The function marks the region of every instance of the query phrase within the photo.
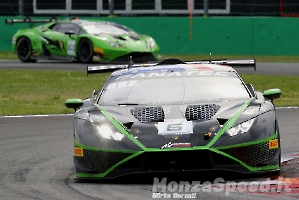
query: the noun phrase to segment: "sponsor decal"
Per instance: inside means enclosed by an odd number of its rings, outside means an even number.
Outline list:
[[[182,148],[191,147],[191,143],[174,143],[170,142],[168,143],[167,143],[161,147],[161,149],[170,148]]]
[[[112,83],[108,85],[106,89],[108,90],[112,89],[130,87],[134,86],[138,84],[138,81],[137,80],[134,80],[130,81],[124,81]]]
[[[74,155],[80,157],[84,156],[83,155],[83,149],[79,147],[74,147]]]
[[[222,77],[234,76],[235,75],[230,72],[222,71],[208,71],[202,70],[204,71],[196,70],[192,70],[180,68],[179,68],[172,71],[169,71],[169,69],[164,69],[166,70],[154,72],[153,70],[147,70],[149,71],[143,70],[137,70],[133,72],[135,73],[125,74],[125,73],[118,77],[116,80],[121,79],[135,79],[154,78],[159,78],[177,77],[192,76],[194,77],[199,76],[203,76],[210,77],[208,76],[217,77],[223,76]]]
[[[76,55],[75,51],[75,47],[76,41],[74,40],[69,40],[68,43],[68,54],[71,55]]]
[[[274,140],[269,140],[269,149],[273,149],[278,148],[278,139],[272,139]]]

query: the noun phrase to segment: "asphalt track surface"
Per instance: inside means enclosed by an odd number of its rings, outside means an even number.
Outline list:
[[[1,61],[0,64],[0,70],[3,69],[21,69],[44,70],[59,70],[82,71],[86,71],[86,69],[87,65],[73,62],[67,62],[45,61],[39,61],[36,63],[22,63],[18,61]],[[240,73],[260,74],[269,75],[299,75],[299,63],[257,63],[256,66],[256,71],[253,70],[253,68],[236,68],[236,70]],[[90,66],[93,65],[98,65],[96,64],[90,64]]]
[[[0,200],[29,200],[33,199],[50,200],[89,200],[93,199],[110,200],[135,200],[152,199],[153,178],[158,176],[154,175],[149,176],[143,175],[127,176],[109,181],[87,182],[75,182],[74,169],[72,158],[73,150],[72,115],[52,115],[48,116],[32,116],[0,117],[0,174]],[[299,108],[278,108],[277,111],[281,135],[281,139],[282,155],[288,160],[282,164],[282,168],[280,176],[280,180],[287,180],[284,178],[292,178],[291,185],[292,189],[287,191],[283,189],[279,193],[275,189],[270,192],[262,192],[258,190],[254,193],[247,190],[243,191],[238,191],[232,190],[216,192],[214,184],[211,189],[196,191],[196,199],[295,199],[299,198],[299,180],[299,166],[298,161],[299,153]],[[253,176],[248,177],[238,175],[234,176],[221,173],[216,173],[176,174],[167,178],[167,182],[172,181],[199,181],[202,183],[209,180],[212,184],[217,177],[223,177],[225,181],[234,181],[237,183],[244,181],[248,183],[254,180],[265,183],[269,177]],[[42,62],[24,65],[17,62],[1,62],[0,69],[15,68],[30,69],[48,69],[53,68],[56,70],[85,70],[86,65],[79,64],[55,62],[56,63]],[[293,64],[258,63],[256,73],[278,75],[299,75],[299,65]],[[277,176],[271,176],[271,180],[277,180]],[[247,73],[247,69],[244,71],[239,73]]]

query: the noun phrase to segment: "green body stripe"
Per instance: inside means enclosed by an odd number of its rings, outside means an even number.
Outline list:
[[[273,135],[267,138],[262,139],[257,141],[249,142],[240,144],[232,145],[227,146],[215,147],[215,149],[225,149],[234,148],[248,146],[264,142],[277,138],[278,136],[277,130],[276,129],[276,133]]]
[[[234,124],[235,122],[243,112],[248,106],[254,98],[255,97],[252,97],[243,104],[233,116],[231,119],[229,119],[217,133],[215,137],[206,145],[208,148],[212,146],[219,138],[220,137],[224,134],[226,130],[230,129]]]
[[[78,147],[80,147],[84,149],[92,150],[97,151],[113,152],[131,153],[134,153],[139,152],[141,151],[135,150],[128,150],[112,149],[100,148],[89,146],[84,145],[77,142],[75,138],[74,140],[74,145]]]
[[[230,156],[230,155],[220,151],[216,149],[211,148],[210,150],[216,153],[220,154],[236,161],[241,165],[248,169],[249,171],[253,172],[265,170],[271,170],[278,169],[279,167],[279,165],[271,166],[255,167],[251,167],[246,164],[240,160],[232,156]]]
[[[107,119],[111,121],[116,128],[123,134],[125,135],[132,141],[142,149],[144,150],[147,148],[142,144],[129,133],[128,132],[125,127],[111,116],[110,113],[108,113],[105,109],[100,106],[96,105],[101,111],[103,115],[106,115],[104,116],[108,118]]]
[[[137,152],[129,156],[116,164],[103,173],[99,174],[91,174],[79,173],[75,175],[78,177],[95,177],[102,178],[104,177],[118,166],[123,163],[143,153],[144,152],[140,151],[138,152]]]

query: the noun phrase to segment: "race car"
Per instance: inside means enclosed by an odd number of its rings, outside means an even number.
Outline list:
[[[12,51],[16,53],[20,61],[25,62],[35,62],[39,59],[44,59],[65,60],[78,61],[82,63],[100,62],[104,63],[111,62],[118,62],[129,61],[129,57],[132,56],[135,62],[157,61],[157,57],[159,52],[159,47],[153,38],[149,36],[137,33],[131,29],[122,25],[111,22],[98,20],[85,20],[77,18],[71,18],[63,20],[59,20],[55,18],[48,20],[35,20],[28,17],[24,19],[6,19],[5,24],[22,23],[29,23],[31,28],[18,30],[12,39]],[[43,25],[35,27],[34,23],[45,22]]]
[[[236,67],[256,67],[255,59],[237,60],[217,60],[185,61],[175,58],[151,64],[137,64],[94,66],[87,66],[87,74],[106,72],[110,70],[114,70],[102,88],[93,91],[91,97],[84,99],[77,98],[67,99],[65,103],[66,107],[74,109],[74,154],[73,159],[76,171],[76,179],[102,179],[137,173],[181,172],[211,170],[244,173],[277,173],[280,169],[281,156],[280,137],[275,108],[273,101],[281,96],[282,92],[277,88],[267,90],[263,92],[254,90],[253,84],[246,84],[236,71]]]

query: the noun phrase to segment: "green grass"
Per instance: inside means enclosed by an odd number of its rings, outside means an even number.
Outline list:
[[[16,55],[17,54],[15,54],[11,52],[1,52],[0,50],[0,60],[14,60],[18,59]]]
[[[109,73],[90,75],[87,79],[86,72],[64,71],[50,71],[28,70],[1,70],[0,89],[0,116],[4,116],[46,114],[65,114],[73,113],[74,110],[68,109],[64,106],[64,101],[69,98],[85,98],[90,97],[94,89],[100,89],[109,75]],[[281,98],[276,100],[275,101],[276,106],[299,106],[299,93],[297,87],[299,84],[299,76],[273,76],[242,74],[240,75],[246,83],[252,83],[255,89],[262,91],[272,88],[277,88],[281,89],[283,93]]]

